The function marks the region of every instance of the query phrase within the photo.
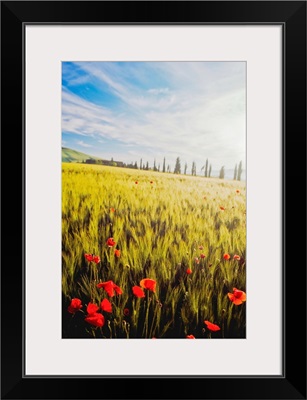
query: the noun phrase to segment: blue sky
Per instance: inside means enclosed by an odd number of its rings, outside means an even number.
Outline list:
[[[189,174],[194,160],[198,175],[207,158],[213,170],[219,170],[223,165],[227,169],[231,169],[242,160],[245,168],[246,144],[246,64],[242,62],[62,62],[62,145],[107,160],[112,159],[128,163],[135,162],[139,165],[141,159],[152,167],[154,162],[162,167],[164,156],[167,164],[174,168],[176,157],[180,157],[182,168],[187,162]]]

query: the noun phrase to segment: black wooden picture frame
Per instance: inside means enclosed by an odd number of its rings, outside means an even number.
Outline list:
[[[306,399],[306,190],[306,1],[148,1],[1,1],[1,224],[1,398],[6,399],[177,399]],[[282,217],[283,235],[283,346],[282,350],[283,376],[189,377],[172,376],[158,377],[98,377],[92,378],[64,377],[24,377],[24,326],[25,217],[25,158],[24,115],[25,111],[24,82],[24,29],[27,24],[178,24],[182,25],[203,24],[280,24],[283,28],[283,173],[283,213]]]

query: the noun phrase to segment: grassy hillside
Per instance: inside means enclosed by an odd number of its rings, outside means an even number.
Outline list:
[[[81,162],[87,159],[93,159],[97,160],[98,158],[99,157],[94,157],[84,153],[73,150],[68,148],[62,147],[62,162]]]

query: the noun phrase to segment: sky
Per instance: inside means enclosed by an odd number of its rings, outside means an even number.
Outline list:
[[[246,144],[246,62],[62,62],[62,146],[104,159],[140,164],[140,160],[152,167],[155,161],[162,168],[164,156],[173,171],[176,159],[180,156],[181,168],[187,163],[187,173],[191,172],[192,163],[195,162],[197,174],[201,174],[207,158],[213,170],[219,170],[223,165],[226,169],[232,169],[241,161],[245,169]]]

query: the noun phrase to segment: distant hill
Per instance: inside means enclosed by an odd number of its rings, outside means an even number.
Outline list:
[[[62,147],[62,162],[80,162],[84,161],[88,159],[97,160],[100,158],[92,156],[69,148]]]

